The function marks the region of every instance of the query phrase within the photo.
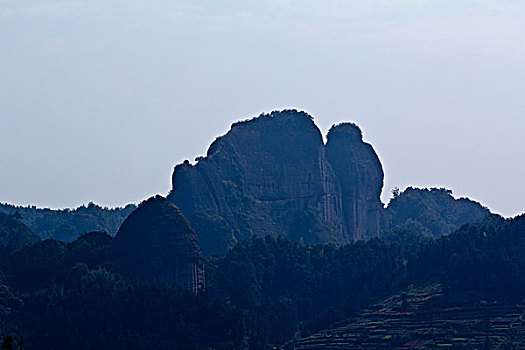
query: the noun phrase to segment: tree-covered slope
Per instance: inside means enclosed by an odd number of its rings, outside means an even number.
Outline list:
[[[7,250],[14,250],[19,249],[24,246],[35,242],[39,240],[40,238],[30,230],[27,226],[22,223],[18,221],[13,217],[2,213],[0,213],[0,251]]]
[[[54,238],[69,242],[80,236],[84,233],[92,231],[105,231],[114,236],[124,220],[136,207],[131,204],[121,208],[107,208],[99,206],[91,202],[86,206],[81,206],[75,209],[54,210],[46,208],[38,208],[34,206],[16,206],[9,204],[4,204],[0,203],[0,212],[8,214],[13,214],[18,213],[21,217],[21,221],[42,238]]]
[[[246,349],[248,341],[257,342],[257,334],[250,335],[245,319],[245,312],[222,300],[213,299],[205,294],[197,295],[178,287],[153,281],[139,281],[117,273],[111,254],[112,237],[103,232],[90,232],[69,243],[47,239],[0,257],[0,337],[11,336],[18,342],[23,336],[25,349],[180,349]]]
[[[395,229],[401,227],[406,226],[421,234],[431,236],[437,238],[455,231],[463,225],[469,223],[473,223],[491,214],[488,208],[484,207],[479,203],[466,198],[461,198],[457,199],[452,196],[452,191],[442,188],[417,188],[409,187],[403,192],[394,191],[394,196],[388,205],[387,210],[390,220],[390,229]]]
[[[404,289],[411,285],[441,284],[445,298],[479,304],[481,300],[496,301],[500,305],[515,305],[525,300],[525,216],[509,220],[489,217],[479,223],[462,226],[460,230],[436,240],[416,241],[409,244],[388,243],[376,238],[366,242],[357,242],[337,248],[330,245],[307,246],[281,239],[255,239],[248,243],[239,245],[223,257],[212,261],[215,267],[211,272],[212,289],[233,303],[250,311],[257,321],[258,329],[266,333],[270,342],[279,343],[287,334],[291,339],[297,332],[306,334],[349,317],[372,302]]]
[[[206,292],[194,295],[155,281],[139,281],[119,274],[111,255],[112,238],[104,233],[90,233],[70,243],[47,239],[2,256],[0,268],[6,288],[11,294],[0,300],[10,311],[2,327],[18,338],[23,335],[29,348],[77,348],[84,343],[87,348],[218,349],[269,349],[296,337],[312,334],[345,321],[349,324],[348,337],[355,335],[356,327],[351,320],[364,314],[363,336],[376,341],[384,328],[397,333],[383,333],[384,341],[433,340],[436,347],[460,344],[469,334],[479,341],[483,322],[496,330],[497,341],[489,334],[489,342],[514,345],[523,335],[507,334],[509,326],[520,333],[523,319],[514,315],[525,298],[525,216],[506,221],[490,217],[478,223],[462,226],[460,230],[435,240],[402,244],[375,239],[355,242],[341,247],[320,244],[312,246],[278,237],[253,238],[240,243],[225,255],[207,258],[208,282]],[[426,312],[413,319],[406,318],[398,308],[410,307],[433,293],[420,292],[420,287],[438,285],[441,298],[418,310]],[[362,312],[380,301],[391,311]],[[427,334],[414,334],[414,326],[423,332],[434,329],[438,338],[429,338]],[[328,337],[337,342],[323,348],[336,348],[348,340]],[[469,325],[450,325],[459,318]],[[469,305],[476,308],[474,317],[469,316]],[[479,309],[485,305],[497,305],[497,309]],[[463,308],[456,312],[451,307]],[[434,328],[429,322],[438,322]],[[488,314],[489,322],[483,320]]]

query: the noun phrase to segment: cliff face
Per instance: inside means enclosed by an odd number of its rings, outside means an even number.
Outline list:
[[[374,237],[385,227],[387,221],[380,198],[384,175],[382,167],[378,157],[371,145],[363,142],[362,133],[357,125],[350,123],[342,123],[331,128],[327,136],[326,155],[340,183],[343,214],[347,232],[351,233],[352,241]]]
[[[235,123],[227,134],[216,139],[209,148],[206,157],[198,158],[198,164],[192,165],[187,161],[175,167],[172,180],[173,188],[167,199],[177,205],[189,220],[199,235],[200,246],[206,254],[222,252],[239,241],[252,235],[283,235],[296,240],[302,239],[308,243],[327,242],[339,244],[377,235],[381,226],[382,206],[379,197],[383,182],[383,174],[380,163],[371,146],[359,139],[349,138],[343,135],[348,125],[335,127],[329,135],[329,144],[325,146],[320,132],[308,114],[291,109],[260,116],[251,120]],[[359,130],[355,125],[352,130]]]
[[[161,196],[151,198],[144,202],[125,220],[114,239],[112,253],[113,257],[126,273],[142,279],[158,280],[176,285],[180,285],[189,290],[196,292],[204,288],[204,269],[201,252],[198,245],[197,236],[179,209]]]

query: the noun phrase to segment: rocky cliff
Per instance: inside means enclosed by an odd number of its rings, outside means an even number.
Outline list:
[[[172,180],[173,187],[167,199],[179,207],[198,233],[201,247],[206,254],[222,252],[239,241],[252,235],[283,235],[296,240],[302,239],[308,243],[327,242],[340,244],[377,235],[383,223],[383,207],[379,198],[383,182],[383,172],[377,156],[371,146],[363,142],[359,128],[353,124],[343,124],[332,127],[328,135],[328,144],[324,144],[320,131],[307,113],[293,110],[284,110],[262,115],[253,119],[233,124],[229,132],[212,143],[206,156],[197,159],[197,164],[193,165],[187,161],[175,167]]]
[[[342,123],[332,127],[327,134],[326,155],[340,183],[343,215],[347,232],[352,233],[352,240],[366,239],[377,236],[380,231],[385,228],[387,221],[380,198],[384,175],[380,161],[373,148],[370,144],[363,142],[362,133],[358,126],[352,123]]]
[[[137,209],[128,216],[118,231],[113,243],[112,255],[114,259],[126,274],[142,279],[157,280],[175,285],[179,285],[191,291],[196,292],[204,288],[204,269],[202,255],[198,245],[197,236],[186,219],[177,207],[159,195],[142,202]]]

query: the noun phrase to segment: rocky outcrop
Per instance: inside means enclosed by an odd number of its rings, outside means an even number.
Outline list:
[[[466,198],[461,198],[457,199],[452,196],[452,191],[444,188],[417,188],[409,187],[401,193],[395,193],[388,206],[387,210],[390,220],[390,228],[407,227],[421,234],[437,238],[450,233],[458,229],[465,224],[473,223],[492,215],[488,208],[484,207],[479,203]]]
[[[282,235],[295,240],[303,239],[307,243],[329,243],[341,244],[378,235],[382,222],[382,206],[379,197],[383,183],[383,172],[377,156],[370,145],[363,142],[359,128],[352,124],[344,124],[333,127],[328,136],[328,145],[324,145],[321,133],[307,113],[293,110],[286,110],[262,115],[253,119],[233,124],[230,131],[225,135],[216,139],[209,148],[206,157],[200,157],[194,166],[187,161],[175,167],[172,180],[173,188],[167,199],[181,208],[199,235],[201,247],[206,254],[222,252],[239,241],[252,235]]]
[[[122,269],[124,273],[142,279],[157,280],[174,285],[179,285],[196,293],[204,288],[204,268],[202,254],[199,248],[196,234],[178,208],[161,196],[155,196],[140,204],[138,208],[125,220],[114,239],[112,252],[113,258]]]

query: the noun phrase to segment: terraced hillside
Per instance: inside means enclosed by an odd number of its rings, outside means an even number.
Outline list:
[[[482,300],[475,304],[462,303],[461,307],[452,305],[461,303],[449,301],[442,293],[441,285],[437,284],[417,289],[411,289],[406,292],[389,298],[367,310],[344,326],[290,341],[282,349],[288,350],[297,349],[452,349],[525,349],[525,308],[524,304],[514,305],[501,305],[494,301]]]

